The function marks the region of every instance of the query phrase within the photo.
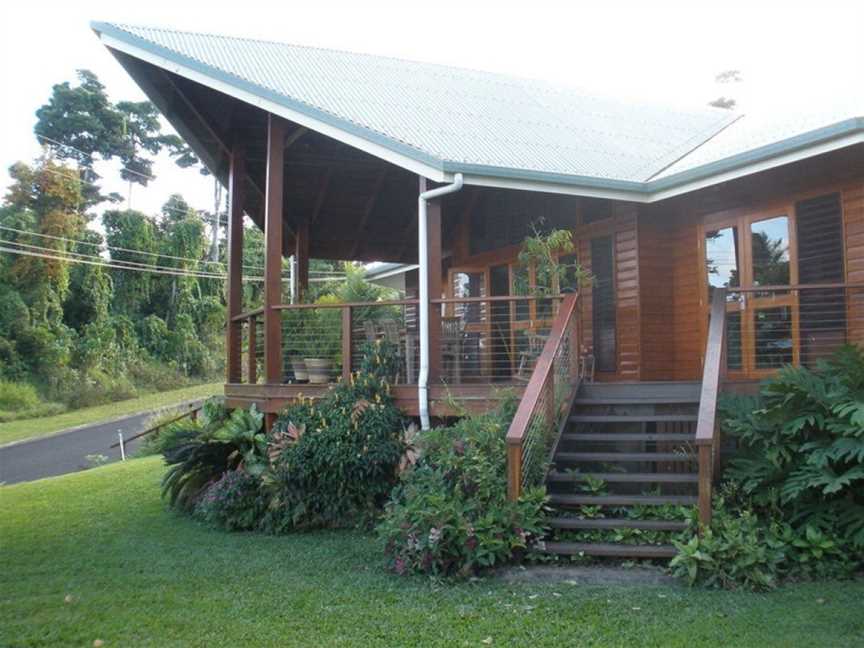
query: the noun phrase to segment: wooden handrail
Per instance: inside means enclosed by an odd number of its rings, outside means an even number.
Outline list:
[[[832,283],[810,284],[771,285],[747,287],[729,287],[725,288],[726,292],[731,293],[769,292],[792,291],[820,290],[833,289],[855,289],[864,288],[864,282],[854,282],[850,283]]]
[[[449,304],[472,303],[497,302],[524,301],[553,300],[561,300],[566,296],[565,293],[545,296],[530,295],[522,296],[514,296],[510,295],[502,296],[477,297],[455,298],[443,298],[431,299],[429,303],[436,304]],[[571,295],[576,293],[567,293]]]
[[[700,523],[704,528],[710,524],[714,457],[714,453],[719,452],[716,436],[717,428],[717,408],[724,358],[726,319],[726,290],[718,287],[714,292],[711,305],[709,329],[705,355],[695,440],[698,449],[699,479],[699,493],[698,502]]]
[[[558,350],[568,335],[567,326],[575,311],[578,300],[578,294],[572,293],[564,296],[562,305],[553,323],[549,336],[537,361],[506,436],[508,463],[508,498],[515,501],[521,493],[522,469],[522,447],[532,418],[539,404],[545,388],[553,378],[554,360]],[[571,351],[577,353],[576,348]]]
[[[325,308],[335,309],[348,307],[353,308],[380,306],[419,305],[419,299],[404,299],[402,300],[389,300],[370,302],[349,302],[325,303],[278,304],[272,307],[277,310],[295,310]]]
[[[263,314],[264,307],[236,315],[231,318],[231,321],[242,321]]]

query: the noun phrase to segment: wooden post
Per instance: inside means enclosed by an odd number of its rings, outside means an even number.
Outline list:
[[[257,384],[257,317],[253,314],[248,320],[248,343],[247,366],[247,379],[249,384]]]
[[[510,443],[507,447],[507,475],[508,479],[507,492],[508,500],[513,501],[518,500],[521,495],[522,481],[522,449],[521,444]]]
[[[306,219],[297,224],[297,229],[295,237],[295,249],[294,251],[296,263],[295,283],[295,294],[297,303],[302,303],[304,296],[308,289],[309,275],[309,223]]]
[[[242,380],[241,357],[242,321],[232,319],[242,312],[242,261],[243,239],[243,214],[245,171],[245,153],[240,145],[235,145],[230,155],[229,186],[228,240],[227,251],[228,272],[227,283],[227,313],[226,346],[227,357],[226,368],[226,382],[239,384]]]
[[[345,382],[349,382],[351,375],[351,354],[352,350],[351,339],[351,307],[346,305],[342,309],[342,377]]]
[[[698,446],[698,463],[699,467],[698,480],[698,511],[700,524],[700,528],[703,529],[710,527],[712,516],[712,469],[713,465],[712,456],[712,447],[708,444],[703,444]]]
[[[440,299],[442,295],[442,243],[441,220],[441,198],[428,201],[427,214],[428,271],[428,292],[430,299]],[[429,365],[428,384],[432,385],[440,381],[441,375],[441,305],[431,304],[429,310]],[[419,189],[421,193],[431,188],[426,178],[421,177]]]
[[[283,380],[283,365],[281,335],[281,311],[276,308],[282,301],[282,286],[281,282],[283,242],[283,205],[285,121],[276,115],[268,114],[265,209],[264,330],[264,363],[265,383],[270,384],[281,384]]]

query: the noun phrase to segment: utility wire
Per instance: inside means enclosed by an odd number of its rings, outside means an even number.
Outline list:
[[[104,260],[96,261],[85,258],[73,258],[20,249],[4,247],[0,244],[0,252],[60,261],[70,263],[79,263],[113,269],[144,273],[177,276],[187,276],[206,279],[228,279],[226,274],[204,274],[193,271],[185,271],[180,269],[147,267],[141,268],[124,265],[119,265]],[[264,282],[264,277],[257,276],[252,277],[244,276],[241,281],[248,282]],[[330,278],[310,278],[309,282],[323,282],[330,281]],[[288,282],[287,278],[283,277],[282,282]]]
[[[205,263],[209,265],[228,266],[225,262],[210,261],[170,255],[153,252],[94,243],[52,235],[0,225],[0,230],[7,230],[15,233],[55,240],[73,245],[82,244],[102,250],[112,250],[144,255],[153,257],[183,261],[194,263]],[[344,277],[343,271],[310,270],[310,274],[337,279]],[[263,271],[263,267],[244,265],[244,269]],[[138,263],[121,259],[111,258],[111,262]],[[9,244],[21,244],[17,241],[0,239],[0,241]],[[71,252],[68,253],[92,257],[96,255]],[[53,252],[61,252],[50,248],[41,248]],[[197,272],[212,272],[207,269]]]
[[[0,239],[0,244],[9,244],[24,248],[41,252],[45,252],[57,255],[62,258],[95,260],[101,262],[106,262],[105,259],[97,255],[91,255],[69,251],[65,251],[14,241]],[[217,273],[190,269],[176,268],[171,267],[119,259],[109,259],[108,263],[127,266],[135,268],[175,270],[180,270],[193,273],[203,278],[220,278],[226,275],[223,273]]]

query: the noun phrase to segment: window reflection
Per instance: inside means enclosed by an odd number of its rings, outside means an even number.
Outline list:
[[[453,293],[455,298],[466,298],[485,297],[484,274],[481,272],[457,272],[453,274]],[[480,322],[485,306],[482,302],[473,302],[465,304],[456,304],[455,309],[455,314],[461,317],[467,322]]]
[[[777,308],[761,309],[756,310],[754,314],[755,326],[755,360],[757,369],[777,369],[793,361],[792,310],[787,306]]]
[[[739,261],[737,238],[737,227],[727,227],[715,230],[709,231],[705,235],[706,266],[709,295],[709,301],[712,297],[714,288],[731,288],[740,286]],[[727,297],[727,301],[734,301],[737,297],[730,293]]]
[[[784,215],[769,219],[755,222],[751,224],[751,233],[753,265],[753,280],[755,286],[790,285],[789,230],[788,217]]]

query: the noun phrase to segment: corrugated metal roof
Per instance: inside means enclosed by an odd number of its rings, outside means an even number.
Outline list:
[[[198,72],[318,119],[443,171],[543,181],[614,187],[635,192],[663,188],[675,179],[693,177],[694,171],[727,158],[733,162],[757,142],[774,141],[786,131],[749,132],[746,121],[730,111],[711,108],[681,110],[596,97],[545,82],[446,66],[256,40],[107,23],[93,23],[94,31],[178,64],[193,67]],[[861,129],[860,119],[852,125]]]

